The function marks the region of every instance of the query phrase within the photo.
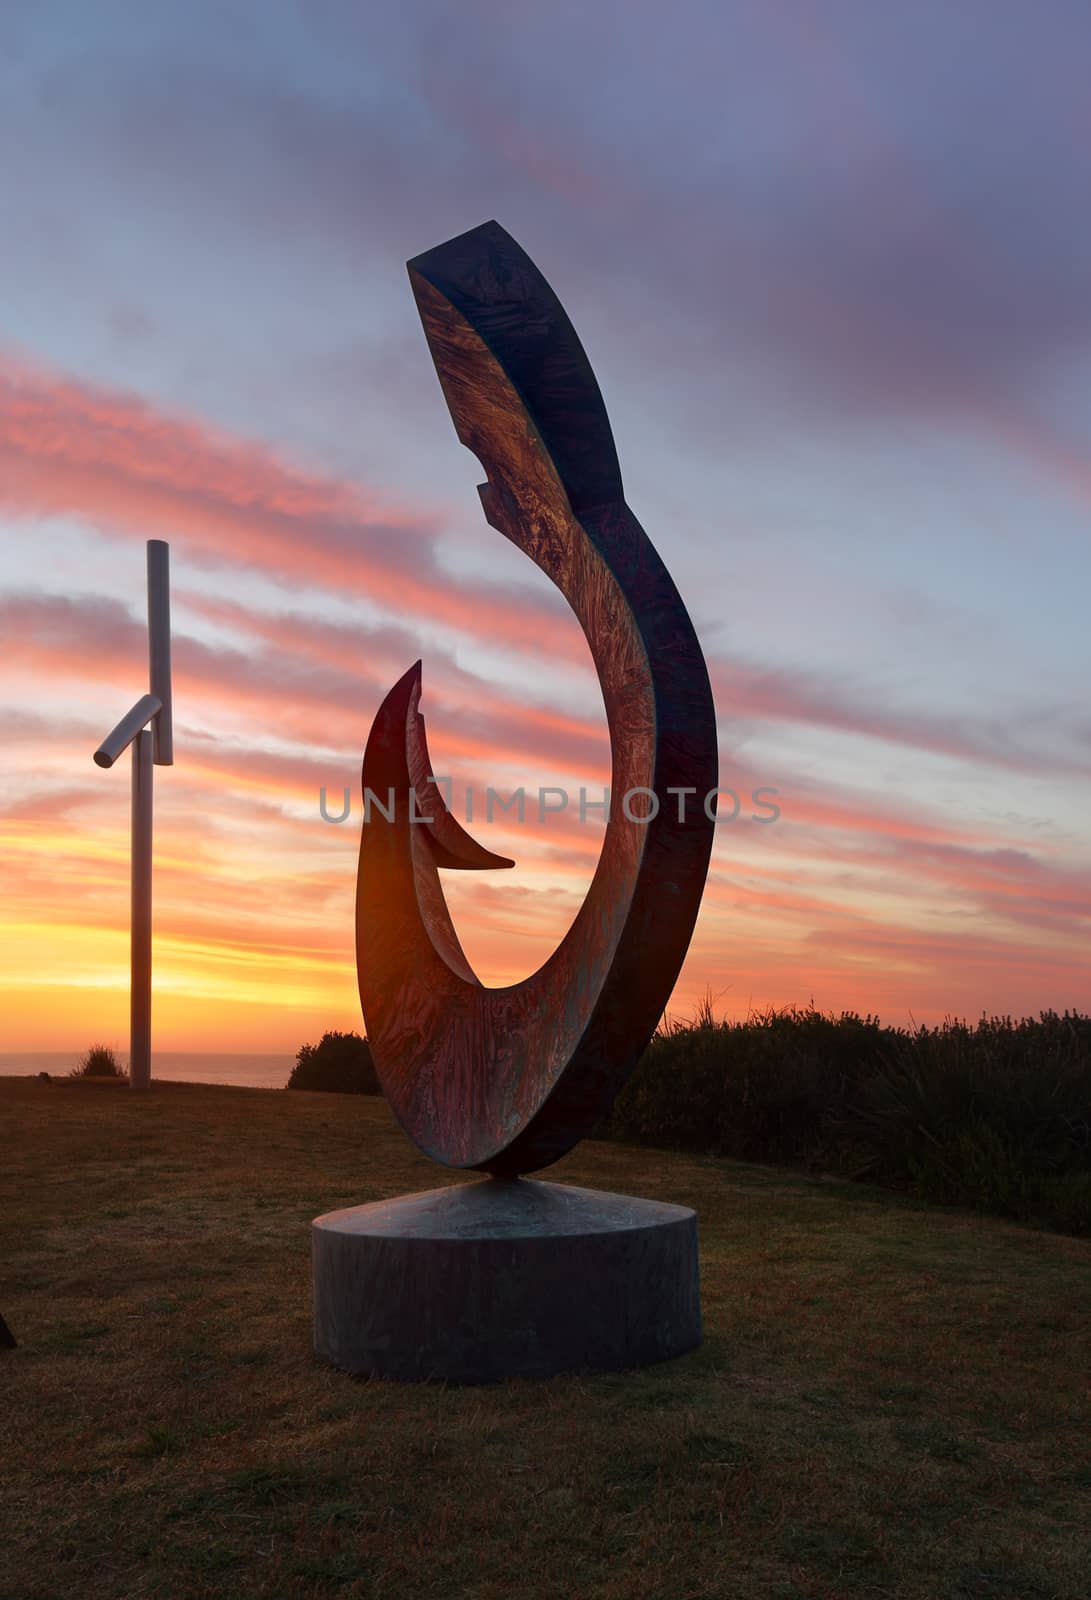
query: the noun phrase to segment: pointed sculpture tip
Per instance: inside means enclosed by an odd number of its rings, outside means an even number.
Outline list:
[[[490,239],[494,242],[502,241],[512,245],[517,244],[506,229],[494,219],[490,219],[421,252],[406,261],[406,267],[411,274],[415,271],[427,276],[427,269],[436,259],[446,255],[451,250],[472,242],[480,243]]]
[[[391,693],[401,689],[416,687],[420,685],[422,677],[422,660],[418,659],[403,673],[394,686]]]

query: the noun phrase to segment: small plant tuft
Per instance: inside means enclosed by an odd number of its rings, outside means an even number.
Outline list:
[[[87,1051],[76,1067],[71,1070],[69,1077],[103,1077],[122,1078],[126,1076],[119,1064],[113,1050],[105,1045],[95,1044]]]

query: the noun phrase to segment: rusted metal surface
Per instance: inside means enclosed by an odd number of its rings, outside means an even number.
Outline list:
[[[476,844],[447,811],[431,773],[422,716],[420,662],[389,693],[372,726],[363,763],[364,790],[396,799],[391,821],[375,807],[363,827],[357,890],[357,958],[362,1009],[377,1069],[390,1105],[415,1144],[440,1163],[510,1175],[541,1169],[564,1155],[604,1115],[647,1044],[673,988],[695,925],[714,829],[702,802],[717,783],[716,730],[707,670],[692,625],[670,576],[626,503],[609,421],[591,366],[560,303],[527,255],[492,221],[411,260],[408,271],[427,339],[458,436],[480,461],[489,481],[479,489],[487,521],[525,552],[561,590],[584,629],[602,688],[612,751],[611,813],[593,883],[568,933],[548,961],[525,982],[502,988],[483,987],[463,954],[443,896],[438,867],[508,866]],[[643,788],[656,794],[660,809],[652,821],[629,820],[620,797]],[[649,803],[645,797],[629,805],[634,817]],[[433,823],[411,821],[410,790],[416,812]]]

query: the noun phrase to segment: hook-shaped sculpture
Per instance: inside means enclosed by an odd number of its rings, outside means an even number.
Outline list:
[[[561,589],[584,629],[601,684],[611,741],[613,802],[597,869],[579,914],[549,961],[522,983],[490,990],[480,983],[463,954],[445,902],[438,869],[511,866],[474,842],[449,813],[433,781],[419,704],[420,662],[391,689],[372,726],[363,763],[363,789],[395,805],[373,806],[363,828],[357,890],[357,960],[362,1008],[378,1075],[395,1114],[420,1149],[442,1163],[508,1175],[534,1171],[559,1159],[603,1117],[645,1048],[669,999],[695,925],[712,843],[711,795],[717,784],[716,728],[707,670],[694,630],[669,574],[625,501],[611,429],[594,373],[560,302],[526,254],[499,225],[491,221],[409,261],[410,282],[458,437],[479,459],[489,479],[479,490],[487,521],[519,546]]]

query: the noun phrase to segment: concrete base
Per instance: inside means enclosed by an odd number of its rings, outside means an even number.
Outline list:
[[[698,1347],[701,1340],[696,1214],[687,1208],[548,1182],[487,1179],[320,1215],[312,1225],[315,1353],[348,1372],[412,1381],[487,1382],[512,1377],[547,1377],[564,1372],[616,1370],[668,1359]]]

